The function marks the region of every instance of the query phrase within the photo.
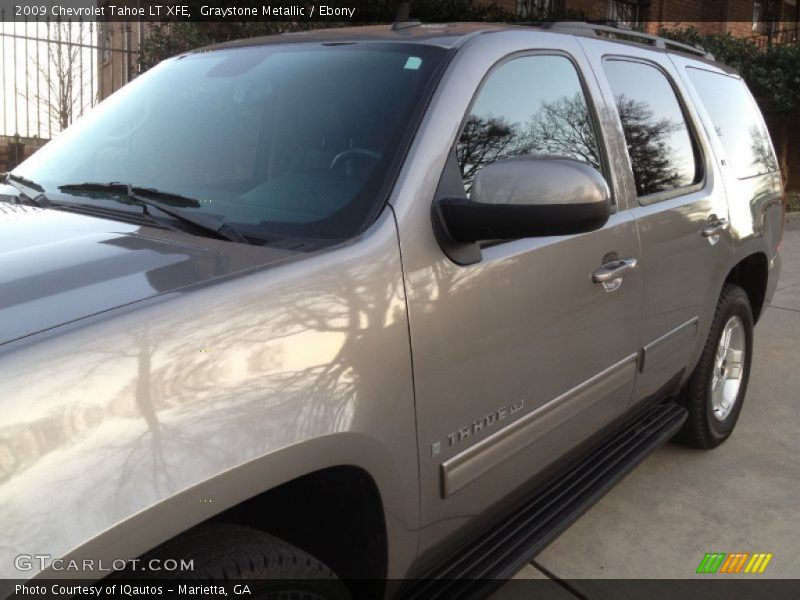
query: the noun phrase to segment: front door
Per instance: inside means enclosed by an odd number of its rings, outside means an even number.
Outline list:
[[[421,478],[422,547],[431,546],[486,509],[626,410],[636,375],[642,278],[635,267],[610,284],[594,283],[592,274],[614,260],[640,258],[635,222],[630,212],[619,206],[603,229],[581,235],[525,239],[483,246],[480,261],[463,267],[453,262],[440,250],[425,252],[399,224],[407,288],[415,378]],[[496,160],[522,154],[558,155],[584,161],[607,173],[607,153],[596,124],[599,107],[592,105],[593,79],[580,73],[581,60],[574,41],[564,38],[559,51],[516,54],[496,64],[486,76],[465,118],[442,178],[468,191],[476,171]]]

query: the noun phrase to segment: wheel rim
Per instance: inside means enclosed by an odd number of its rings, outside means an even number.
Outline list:
[[[731,413],[737,401],[744,374],[744,364],[746,348],[746,339],[744,326],[740,317],[734,315],[726,322],[719,340],[714,359],[714,365],[711,383],[711,399],[713,415],[717,420],[722,421]]]

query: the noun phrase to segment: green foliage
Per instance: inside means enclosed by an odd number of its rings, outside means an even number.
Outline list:
[[[800,45],[794,44],[774,45],[765,52],[765,59],[763,64],[756,64],[750,76],[754,82],[754,87],[759,90],[758,95],[769,99],[769,107],[778,112],[792,112],[800,110]]]
[[[746,38],[737,38],[727,34],[702,34],[692,27],[679,29],[661,30],[660,35],[683,42],[699,44],[714,55],[717,60],[734,68],[741,74],[763,108],[772,113],[785,113],[800,110],[800,44],[777,44],[767,48],[760,48]]]

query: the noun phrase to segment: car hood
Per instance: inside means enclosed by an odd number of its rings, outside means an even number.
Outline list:
[[[233,274],[250,270],[294,257],[300,253],[234,243],[57,210],[37,208],[0,202],[0,345],[95,314]]]

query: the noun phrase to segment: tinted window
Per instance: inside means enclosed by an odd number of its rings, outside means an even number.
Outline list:
[[[584,93],[575,67],[567,58],[556,56],[530,56],[512,60],[495,69],[486,80],[475,101],[457,145],[457,154],[467,193],[477,170],[498,160],[514,156],[535,154],[554,155],[576,159],[590,164],[600,171],[601,163],[597,140]]]
[[[727,159],[737,177],[744,178],[774,171],[779,168],[770,143],[769,135],[758,110],[744,83],[740,80],[726,75],[689,67],[686,71],[710,118],[716,133],[722,143]]]
[[[663,73],[653,66],[637,62],[610,60],[604,63],[605,72],[612,89],[627,144],[638,196],[643,196],[686,186],[699,181],[701,175],[693,142],[680,105],[673,89]]]
[[[43,185],[48,193],[56,193],[59,185],[86,182],[123,182],[187,196],[200,202],[194,210],[223,218],[254,238],[292,237],[335,240],[356,234],[380,206],[380,193],[391,174],[390,170],[414,114],[422,108],[421,96],[446,51],[416,44],[367,44],[334,46],[310,44],[260,46],[193,54],[163,63],[127,85],[21,165],[16,172]]]

